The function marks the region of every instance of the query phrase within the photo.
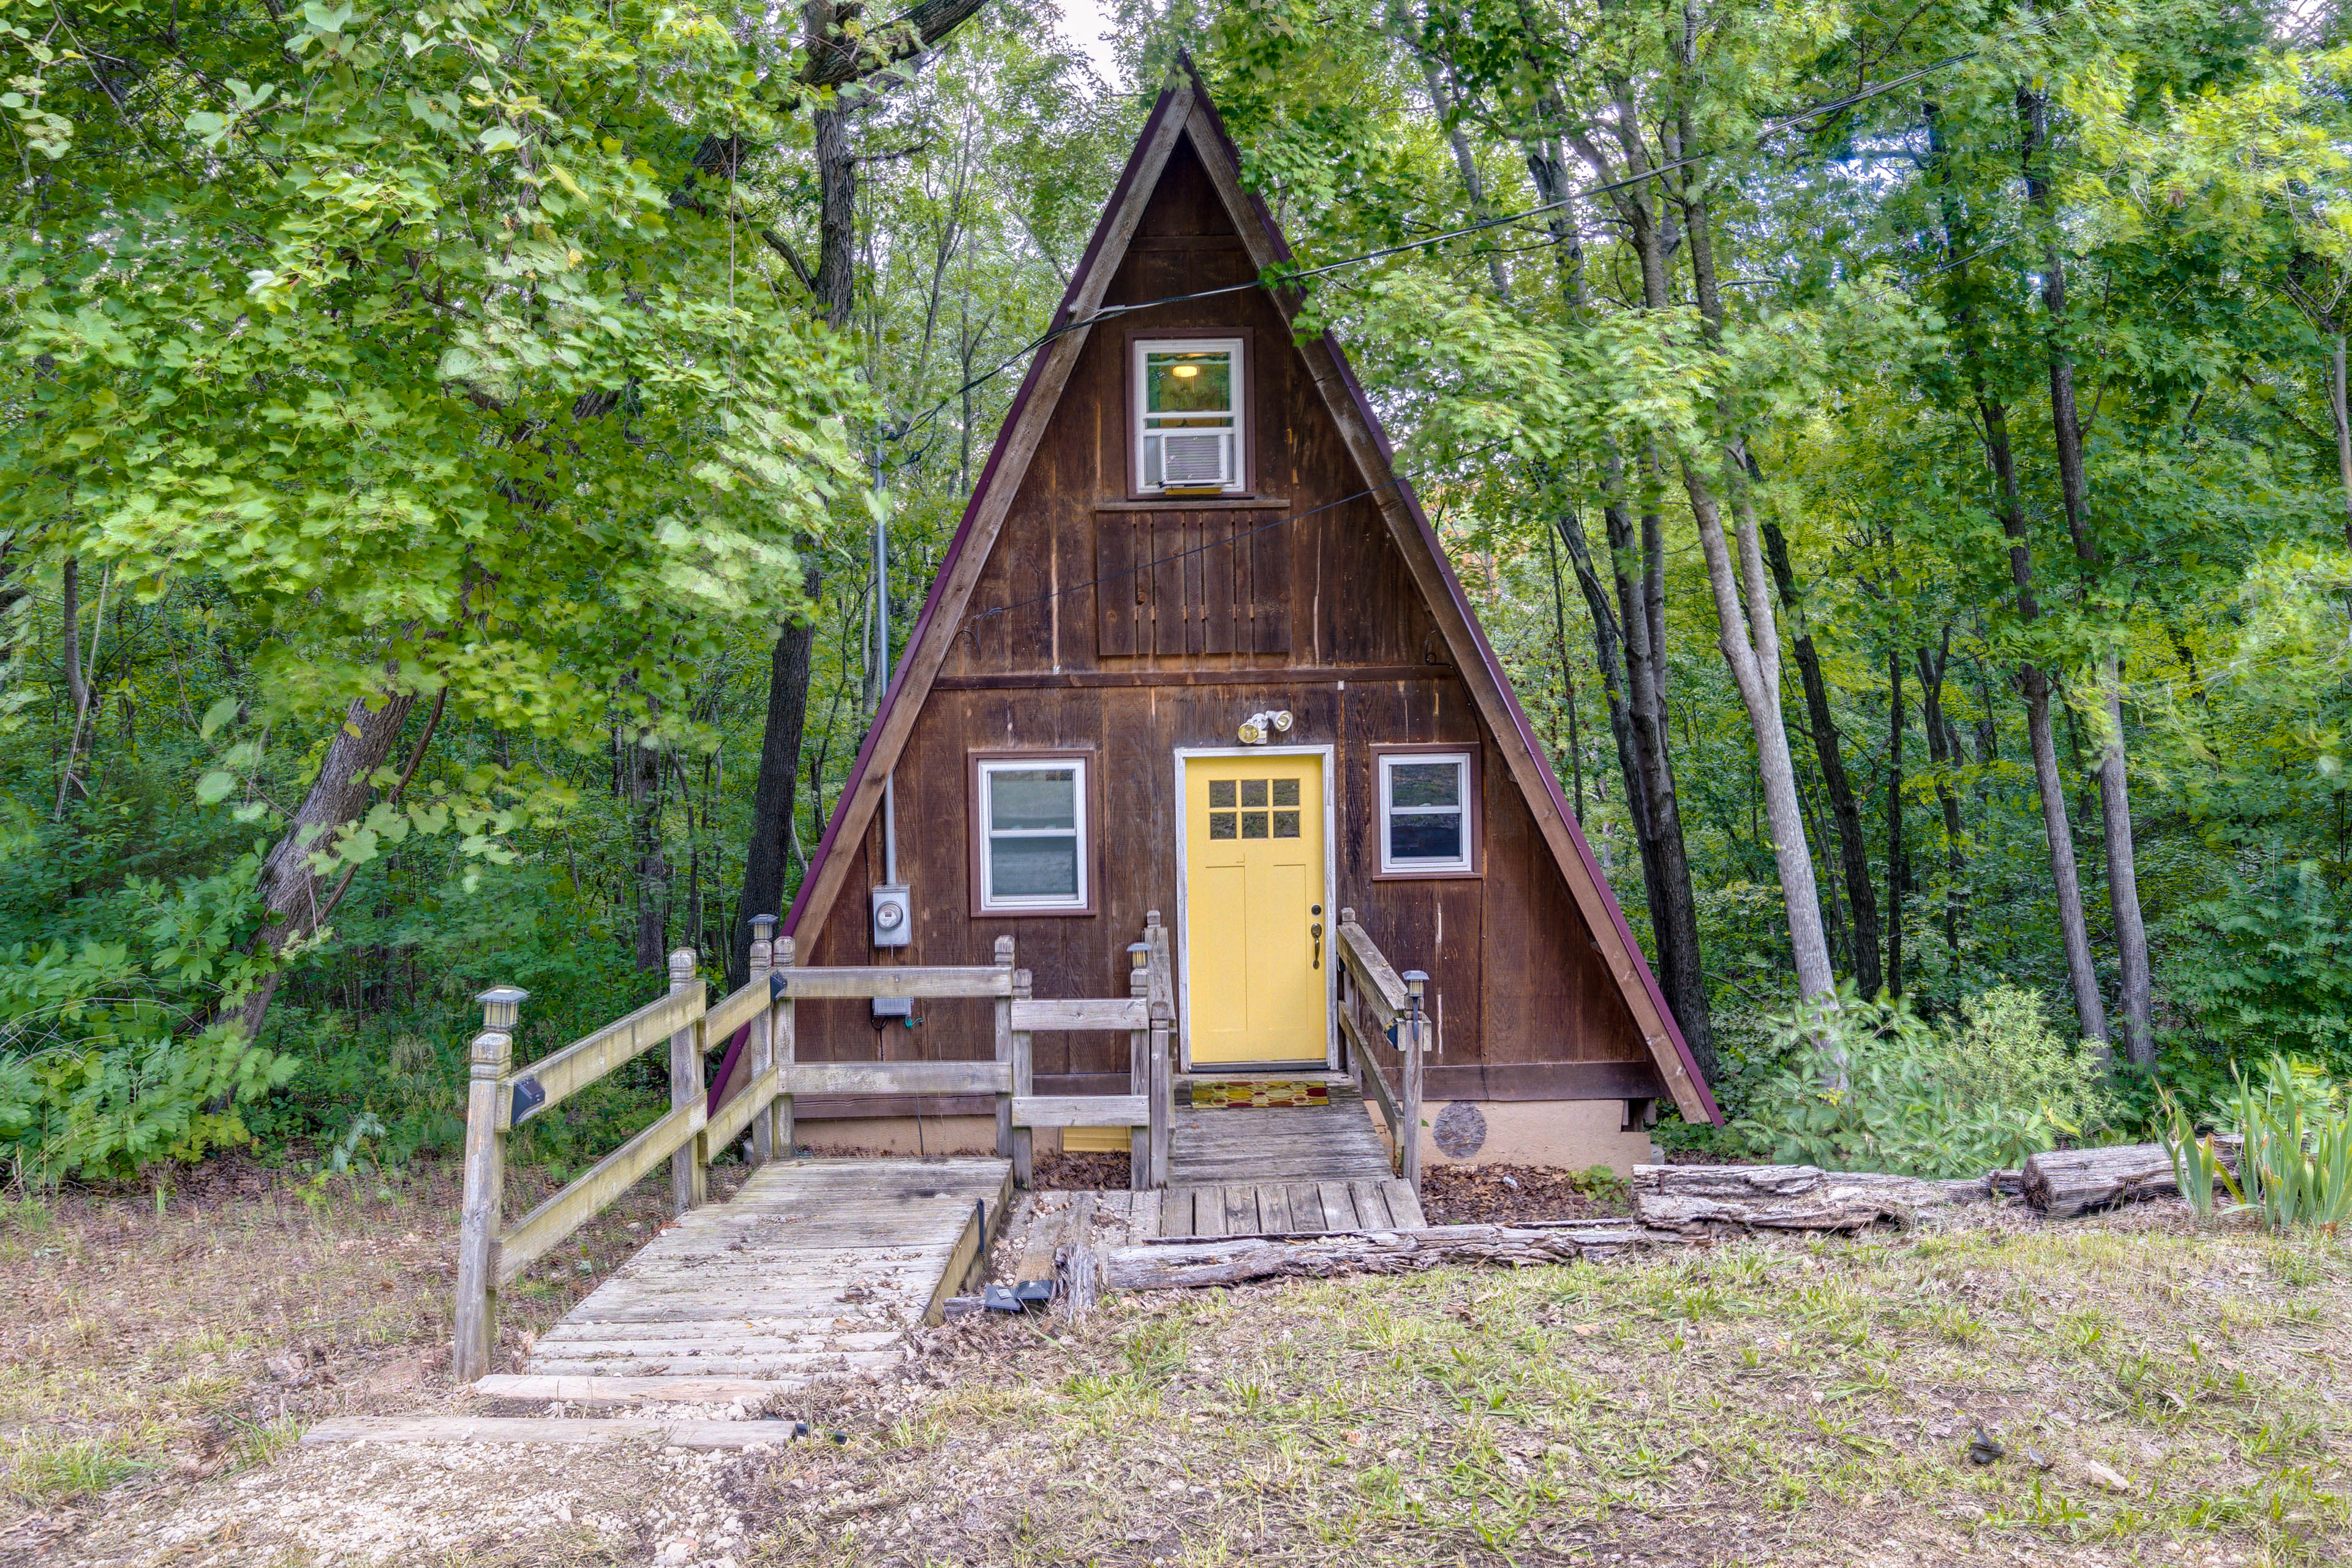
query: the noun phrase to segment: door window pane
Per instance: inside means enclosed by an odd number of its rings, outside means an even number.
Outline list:
[[[1264,811],[1248,811],[1241,814],[1242,837],[1245,839],[1265,839],[1268,836],[1268,814]]]

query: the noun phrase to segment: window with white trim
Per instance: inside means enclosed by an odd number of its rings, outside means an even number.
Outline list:
[[[985,760],[979,763],[981,908],[989,910],[1083,910],[1088,903],[1086,804],[1086,762],[1072,757],[1049,760]]]
[[[1221,494],[1244,489],[1242,400],[1244,388],[1244,342],[1237,339],[1137,340],[1132,372],[1139,491],[1159,494]]]
[[[1379,755],[1381,869],[1384,873],[1472,871],[1474,820],[1470,805],[1472,771],[1469,753],[1395,752]]]

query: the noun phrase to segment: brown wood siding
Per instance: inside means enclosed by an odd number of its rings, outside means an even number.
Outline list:
[[[835,851],[855,857],[834,907],[805,915],[803,963],[983,964],[1009,933],[1040,997],[1125,995],[1128,956],[1150,909],[1176,922],[1176,748],[1232,746],[1238,720],[1259,709],[1289,708],[1297,721],[1286,742],[1334,746],[1336,907],[1350,907],[1397,967],[1426,969],[1444,1037],[1430,1083],[1503,1099],[1662,1093],[1641,1036],[1515,783],[1389,535],[1271,300],[1251,291],[1121,317],[1121,328],[1248,330],[1255,495],[1287,501],[1281,510],[1127,500],[1125,333],[1097,329],[1077,361],[897,769],[899,871],[915,894],[912,944],[884,955],[869,948],[865,889],[879,879],[880,826]],[[1091,750],[1099,768],[1096,916],[1033,918],[971,914],[969,753],[1008,747]],[[1372,744],[1453,742],[1482,750],[1482,875],[1380,884]],[[1250,262],[1190,147],[1180,142],[1106,300],[1128,304],[1250,279]],[[888,1057],[986,1058],[992,1037],[987,1003],[920,1002],[918,1026],[880,1033]],[[799,1034],[803,1060],[873,1058],[878,1043],[866,1003],[807,1004]],[[1034,1068],[1041,1080],[1125,1072],[1124,1036],[1038,1036]]]

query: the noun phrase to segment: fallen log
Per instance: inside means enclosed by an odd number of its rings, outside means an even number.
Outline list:
[[[1104,1289],[1118,1290],[1172,1289],[1223,1286],[1278,1278],[1416,1272],[1448,1264],[1478,1264],[1518,1267],[1563,1263],[1580,1258],[1602,1259],[1652,1247],[1685,1245],[1681,1237],[1629,1226],[1577,1224],[1519,1226],[1464,1225],[1377,1232],[1332,1234],[1289,1240],[1253,1237],[1119,1247],[1095,1254]]]
[[[2028,1203],[2048,1218],[2070,1218],[2097,1208],[2158,1196],[2178,1195],[2179,1191],[2169,1153],[2160,1142],[2051,1152],[2032,1155],[2024,1165],[2020,1187]],[[2238,1165],[2240,1140],[2223,1134],[2214,1139],[2221,1163],[2235,1175]]]
[[[1881,1173],[1825,1172],[1809,1165],[1728,1166],[1636,1165],[1632,1184],[1634,1218],[1644,1226],[1687,1235],[1707,1235],[1728,1229],[1853,1232],[1883,1223],[1909,1226],[1963,1205],[1990,1201],[1982,1180],[1938,1181]]]

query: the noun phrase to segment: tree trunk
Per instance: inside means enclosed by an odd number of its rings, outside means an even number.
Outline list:
[[[1792,954],[1802,997],[1835,997],[1835,981],[1823,929],[1819,890],[1797,795],[1796,778],[1780,705],[1780,642],[1744,451],[1727,450],[1725,478],[1732,490],[1737,541],[1727,537],[1717,500],[1696,461],[1687,454],[1681,464],[1717,609],[1721,647],[1749,717],[1758,749],[1759,779],[1790,927]],[[1695,293],[1712,335],[1719,335],[1723,317],[1711,252],[1711,216],[1704,201],[1690,196],[1682,203]]]
[[[1553,585],[1556,641],[1561,664],[1564,700],[1570,732],[1568,753],[1571,773],[1571,805],[1580,825],[1585,813],[1580,738],[1576,687],[1564,613],[1564,587],[1559,563],[1559,542],[1556,533],[1547,532],[1548,557]],[[1561,524],[1580,529],[1581,521],[1571,514]]]
[[[1831,808],[1853,932],[1852,959],[1858,987],[1865,996],[1874,996],[1883,985],[1879,952],[1880,933],[1869,850],[1858,804],[1842,757],[1842,743],[1829,703],[1820,659],[1781,530],[1768,519],[1762,525],[1768,557],[1790,624],[1792,648],[1798,662],[1811,733]]]
[[[331,850],[335,831],[364,815],[375,770],[383,766],[415,700],[413,691],[379,695],[372,710],[365,696],[352,703],[328,747],[316,778],[261,868],[257,886],[267,913],[255,947],[277,955],[317,933],[328,908],[321,899],[325,875],[312,864],[312,855]],[[274,969],[238,1006],[236,1016],[247,1040],[257,1040],[281,976]]]
[[[1948,653],[1948,626],[1941,650],[1932,657],[1924,646],[1916,651],[1923,693],[1923,722],[1927,732],[1931,761],[1936,770],[1935,787],[1943,823],[1948,880],[1945,905],[1945,926],[1948,953],[1956,971],[1958,963],[1958,930],[1964,918],[1967,897],[1964,881],[1965,864],[1958,795],[1952,783],[1952,771],[1959,762],[1955,736],[1942,710],[1941,690]]]
[[[2022,168],[2029,203],[2045,224],[2042,293],[2047,321],[2047,351],[2053,441],[2059,468],[2063,505],[2077,557],[2087,576],[2100,566],[2100,554],[2087,513],[2087,484],[2068,331],[2066,281],[2052,188],[2040,159],[2048,147],[2045,98],[2021,88],[2017,99],[2022,127]],[[2105,718],[2095,769],[2106,839],[2108,892],[2117,946],[2126,1046],[2131,1060],[2143,1066],[2153,1061],[2152,987],[2146,936],[2137,894],[2125,739],[2121,720],[2119,658],[2109,651],[2095,661]]]
[[[1726,1230],[1856,1231],[1885,1223],[1904,1226],[1961,1205],[1990,1201],[1991,1194],[1981,1180],[1942,1181],[1870,1173],[1831,1173],[1808,1165],[1718,1166],[1640,1165],[1634,1169],[1632,1197],[1635,1219],[1644,1226],[1701,1237]]]
[[[780,630],[772,651],[770,688],[745,863],[745,874],[728,963],[729,988],[739,988],[748,975],[752,918],[783,912],[785,867],[793,838],[793,814],[816,627],[812,617],[793,617]],[[848,145],[845,110],[831,104],[814,113],[815,153],[820,186],[820,252],[813,292],[828,325],[836,331],[845,328],[854,310],[856,163]],[[822,589],[822,575],[807,559],[804,541],[804,593],[813,605]],[[812,0],[808,15],[831,10],[825,0]]]
[[[1890,647],[1887,657],[1889,675],[1889,743],[1887,782],[1887,878],[1888,909],[1886,944],[1887,994],[1899,999],[1903,987],[1902,952],[1905,891],[1907,878],[1903,831],[1903,750],[1906,728],[1906,711],[1902,686],[1902,657],[1899,649]]]
[[[2137,1199],[2179,1194],[2179,1187],[2169,1152],[2161,1142],[2043,1152],[2030,1157],[2023,1169],[2021,1191],[2028,1202],[2048,1218],[2069,1218],[2093,1209]],[[2236,1173],[2242,1145],[2238,1138],[2215,1138],[2215,1147],[2224,1167]]]
[[[2105,1007],[2090,951],[2063,779],[2056,758],[2047,676],[2030,658],[2021,663],[2017,680],[2027,704],[2029,741],[2052,865],[2053,894],[2079,1024],[2084,1037],[2105,1043],[2109,1039]],[[2038,601],[2032,585],[2031,540],[2019,494],[2003,406],[1979,393],[1979,406],[1999,490],[2000,518],[2006,537],[2021,618],[2030,625],[2039,619]]]
[[[786,863],[793,847],[796,793],[816,631],[814,622],[795,617],[785,625],[773,646],[762,744],[756,777],[742,891],[737,909],[734,941],[729,955],[729,990],[739,989],[749,975],[750,921],[758,915],[782,915]],[[812,600],[819,589],[818,575],[813,568],[806,572],[805,587]]]
[[[1367,1233],[1341,1233],[1292,1241],[1251,1237],[1132,1246],[1094,1254],[1105,1287],[1118,1291],[1222,1287],[1266,1279],[1417,1272],[1451,1264],[1487,1264],[1512,1267],[1609,1258],[1625,1251],[1686,1245],[1676,1236],[1651,1234],[1629,1225],[1602,1223],[1559,1226],[1464,1225]]]
[[[660,820],[666,794],[660,754],[653,748],[651,733],[635,734],[618,734],[625,795],[631,806],[635,921],[634,960],[639,973],[666,973],[667,954],[667,939],[670,870],[665,857]]]
[[[1664,691],[1664,552],[1662,526],[1653,509],[1645,509],[1637,565],[1622,458],[1611,444],[1604,510],[1617,614],[1612,615],[1611,592],[1601,584],[1580,526],[1560,528],[1594,624],[1594,636],[1641,863],[1662,992],[1703,1075],[1713,1073],[1716,1058],[1690,869],[1672,770]],[[1580,238],[1571,216],[1564,208],[1547,219],[1557,244],[1562,300],[1575,316],[1585,312]],[[1567,195],[1567,163],[1551,142],[1523,142],[1530,174],[1547,203]],[[1613,679],[1622,666],[1625,678],[1622,692]]]

